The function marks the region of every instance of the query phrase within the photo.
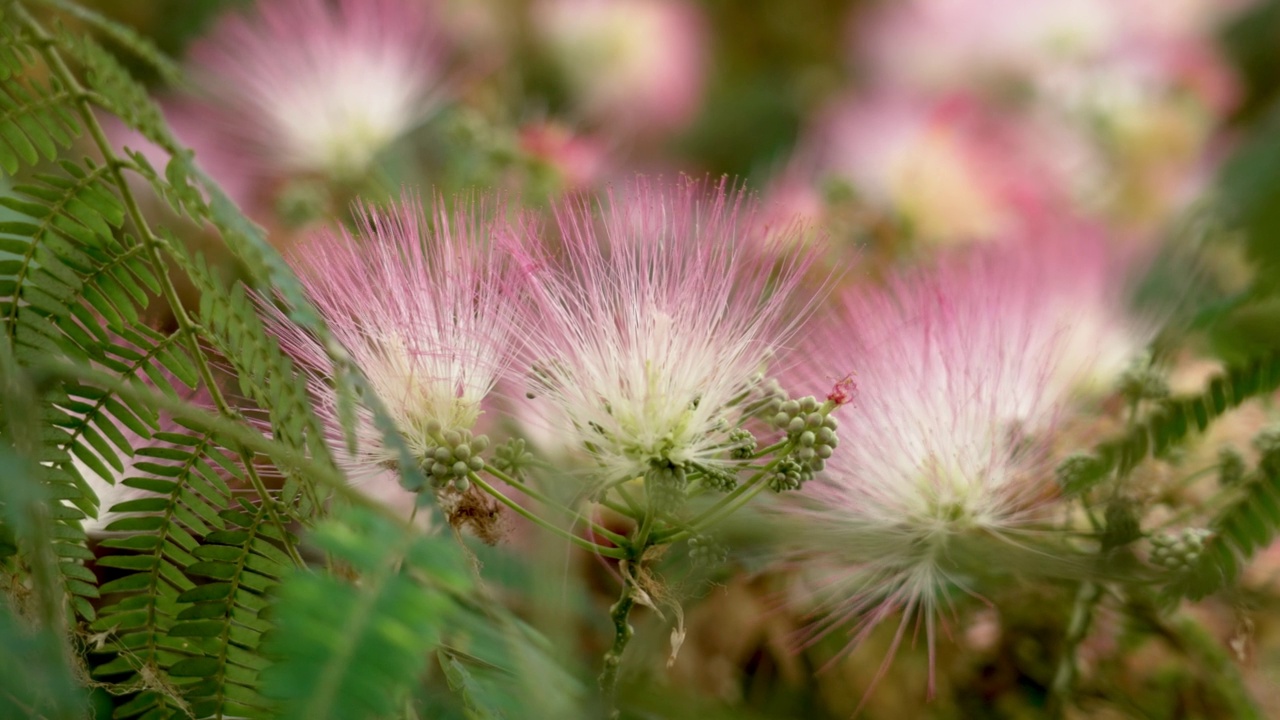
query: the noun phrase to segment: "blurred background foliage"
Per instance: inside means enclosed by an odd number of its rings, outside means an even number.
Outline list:
[[[515,540],[492,548],[468,538],[465,554],[444,539],[417,539],[406,549],[375,517],[355,516],[315,531],[308,551],[375,575],[396,561],[426,571],[364,580],[311,576],[286,579],[279,609],[281,634],[298,645],[274,649],[282,661],[268,691],[300,708],[296,717],[365,717],[387,713],[396,674],[427,678],[404,703],[407,718],[544,718],[598,716],[592,677],[609,629],[604,612],[614,593],[609,567],[517,526],[509,529]],[[629,718],[844,718],[857,709],[893,639],[893,623],[879,629],[847,659],[828,665],[844,643],[838,636],[798,653],[790,645],[798,620],[780,607],[788,589],[753,562],[753,548],[769,542],[747,516],[724,531],[735,557],[730,566],[706,569],[673,556],[659,571],[682,600],[687,634],[671,671],[667,667],[674,617],[658,608],[642,612],[623,690]],[[1242,85],[1241,100],[1216,131],[1232,141],[1199,202],[1155,223],[1165,248],[1143,290],[1154,297],[1182,299],[1194,335],[1222,360],[1249,358],[1280,350],[1280,0],[1255,3],[1215,32]],[[563,172],[530,147],[522,130],[552,120],[572,133],[597,129],[575,107],[568,81],[535,40],[528,4],[519,0],[448,0],[446,5],[499,48],[458,45],[457,100],[380,156],[373,174],[330,187],[302,179],[281,191],[267,219],[253,217],[273,232],[273,242],[321,218],[343,217],[350,198],[391,198],[404,185],[434,188],[445,195],[490,185],[507,188],[534,206],[570,187]],[[853,4],[820,0],[703,0],[697,3],[710,27],[706,84],[691,120],[669,134],[603,139],[610,165],[669,173],[732,175],[761,190],[784,174],[806,130],[829,101],[865,79],[846,55]],[[1158,616],[1141,597],[1122,598],[1146,627],[1098,616],[1083,707],[1107,707],[1092,717],[1233,717],[1241,705],[1225,675],[1242,671],[1265,712],[1280,714],[1280,596],[1274,577],[1280,564],[1273,558],[1243,586],[1189,610],[1210,629]],[[998,623],[981,600],[958,596],[950,642],[940,644],[937,698],[924,702],[928,660],[921,646],[900,651],[892,671],[863,707],[863,717],[1041,717],[1074,599],[1067,584],[1012,585]],[[39,707],[51,718],[72,715],[79,677],[60,662],[52,640],[0,613],[0,668],[32,696],[0,698],[0,716],[25,717]],[[241,0],[94,0],[85,4],[136,29],[176,59],[225,12],[250,4]],[[378,674],[306,665],[317,653],[304,632],[289,632],[290,602],[313,611],[321,595],[333,615],[303,621],[353,635],[350,662],[378,665]],[[834,238],[876,257],[878,237],[894,233],[894,218],[867,224],[858,217],[829,223]],[[357,622],[365,600],[406,622],[387,637]],[[118,58],[159,95],[172,91],[152,66],[123,51]],[[406,652],[402,642],[439,642],[432,658]],[[326,686],[330,678],[366,678],[369,687]],[[213,242],[190,227],[190,243],[217,255]],[[111,717],[113,700],[96,690],[100,718]],[[475,599],[471,567],[482,567],[486,586]],[[825,198],[839,209],[848,191],[833,185]],[[1210,261],[1181,249],[1214,246]]]

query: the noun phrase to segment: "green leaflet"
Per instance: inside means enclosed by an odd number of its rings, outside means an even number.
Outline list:
[[[1063,489],[1070,494],[1086,493],[1114,471],[1124,476],[1149,456],[1159,457],[1188,438],[1192,432],[1205,430],[1213,420],[1251,398],[1267,394],[1280,387],[1280,353],[1271,353],[1246,363],[1232,365],[1207,383],[1205,390],[1198,394],[1170,398],[1160,401],[1150,413],[1123,435],[1096,445],[1088,463],[1081,463],[1081,472],[1073,473],[1069,487]]]
[[[367,510],[351,508],[317,528],[311,538],[318,547],[360,575],[357,583],[341,575],[296,571],[282,583],[274,612],[279,628],[266,648],[276,662],[264,672],[267,694],[281,702],[281,717],[313,720],[385,717],[396,711],[427,670],[428,649],[438,642],[442,631],[459,610],[452,596],[469,588],[469,578],[458,548],[446,538],[423,537]]]
[[[1168,595],[1200,599],[1234,582],[1243,570],[1243,564],[1258,551],[1267,547],[1280,529],[1280,457],[1264,455],[1259,467],[1244,480],[1239,497],[1218,513],[1209,526],[1214,535],[1206,542],[1198,562],[1186,572],[1173,580],[1166,589]]]

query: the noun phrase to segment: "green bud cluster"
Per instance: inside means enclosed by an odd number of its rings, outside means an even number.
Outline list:
[[[712,467],[699,465],[697,468],[701,475],[701,480],[704,485],[713,489],[723,492],[727,492],[736,488],[738,484],[738,480],[736,475],[732,473]]]
[[[1206,541],[1212,537],[1212,532],[1202,528],[1186,528],[1179,532],[1166,532],[1151,538],[1152,549],[1149,556],[1151,563],[1168,570],[1184,572],[1192,568],[1201,557]]]
[[[812,479],[813,473],[808,466],[789,457],[779,461],[769,482],[772,490],[779,493],[790,490],[799,490],[805,482]]]
[[[839,443],[837,433],[838,423],[835,418],[820,412],[821,405],[813,396],[783,401],[775,399],[771,407],[772,413],[770,420],[775,427],[784,432],[792,444],[793,450],[790,456],[779,463],[771,480],[771,486],[777,491],[799,488],[816,473],[825,469],[825,461],[832,456]]]
[[[1065,493],[1072,494],[1087,489],[1101,478],[1104,471],[1101,461],[1095,456],[1089,453],[1077,452],[1068,456],[1061,461],[1055,470],[1055,476],[1058,483]]]
[[[1236,485],[1242,481],[1246,472],[1246,465],[1244,457],[1238,450],[1230,446],[1223,446],[1218,453],[1219,466],[1218,475],[1219,484],[1224,487]]]
[[[667,463],[655,462],[644,478],[644,485],[651,507],[660,512],[670,512],[679,508],[685,500],[688,483],[688,478],[684,468]]]
[[[524,440],[519,438],[513,438],[506,443],[495,448],[494,455],[490,463],[497,470],[511,474],[517,474],[533,462],[534,456],[526,450],[526,444]]]
[[[729,548],[711,536],[707,535],[694,535],[688,540],[689,556],[695,565],[704,566],[714,566],[723,564],[728,560]]]
[[[757,448],[757,441],[754,435],[749,431],[744,428],[739,428],[730,432],[729,437],[731,444],[730,457],[736,460],[748,460],[752,458]]]
[[[428,452],[424,461],[424,468],[439,486],[451,482],[460,490],[466,490],[469,486],[468,475],[472,472],[478,472],[486,466],[480,454],[489,447],[488,437],[483,435],[473,437],[468,430],[449,430],[438,434],[435,438],[441,443]]]

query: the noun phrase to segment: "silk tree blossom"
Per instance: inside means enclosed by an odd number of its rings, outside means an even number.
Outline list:
[[[626,195],[611,192],[597,219],[587,199],[570,200],[559,207],[554,218],[564,248],[559,257],[532,257],[527,275],[530,302],[521,322],[531,401],[549,405],[535,416],[566,419],[561,431],[576,446],[590,451],[605,483],[644,476],[650,469],[700,467],[727,470],[726,449],[735,444],[729,437],[741,419],[737,401],[792,329],[800,277],[811,258],[803,253],[784,260],[765,245],[751,199],[725,185],[685,181],[670,185],[639,179]]]
[[[500,220],[482,220],[483,209],[472,205],[449,212],[440,200],[433,204],[429,218],[416,200],[406,195],[399,204],[380,210],[361,208],[354,233],[343,229],[323,230],[289,257],[309,297],[324,318],[334,338],[368,379],[372,390],[384,404],[415,457],[430,469],[436,449],[459,446],[476,426],[485,400],[510,360],[508,343],[514,313],[513,268],[496,248],[507,230]],[[304,366],[318,409],[330,425],[332,447],[342,448],[332,364],[321,342],[274,310],[268,317],[284,348]],[[344,460],[354,481],[368,480],[399,461],[395,453],[384,446],[366,407],[358,410],[359,455]]]
[[[1214,41],[1215,25],[1244,2],[1121,0],[905,0],[860,8],[852,15],[851,61],[878,85],[924,94],[973,93],[1001,106],[1005,114],[1048,114],[1075,128],[1075,133],[1090,142],[1107,166],[1098,178],[1083,179],[1085,188],[1106,181],[1109,213],[1139,228],[1149,228],[1204,188],[1206,154],[1214,150],[1215,133],[1240,99],[1239,82]],[[1056,153],[1061,146],[1057,140],[1041,143],[1042,152]]]
[[[1064,380],[1092,375],[1097,367],[1114,361],[1102,347],[1112,342],[1089,315],[1089,306],[1065,302],[1071,291],[1081,300],[1099,291],[1093,277],[1053,285],[1051,277],[1076,273],[1073,263],[1040,247],[1022,246],[948,258],[937,268],[895,277],[883,289],[852,289],[803,343],[789,384],[801,392],[818,391],[846,373],[854,372],[861,393],[841,429],[841,449],[828,461],[824,475],[806,487],[804,495],[779,510],[784,523],[794,524],[788,556],[815,581],[810,606],[821,617],[804,640],[811,643],[838,629],[849,627],[852,648],[883,621],[902,613],[891,647],[894,652],[910,626],[922,627],[932,660],[939,615],[954,590],[973,594],[978,575],[994,554],[1033,553],[1026,543],[1056,498],[1052,446],[1073,412],[1077,386]],[[876,677],[886,672],[892,651]],[[1081,350],[1091,341],[1094,354]]]
[[[1086,140],[1060,124],[997,113],[976,97],[961,93],[935,97],[882,89],[840,100],[828,109],[803,144],[792,173],[846,181],[870,207],[903,217],[910,225],[913,235],[929,245],[988,241],[1053,223],[1061,213],[1076,204],[1078,186],[1096,177],[1100,165]]]
[[[699,107],[707,68],[707,29],[697,4],[681,0],[540,0],[531,7],[533,26],[579,99],[585,114],[611,128],[624,127],[628,132],[644,134],[680,128],[689,123]]]
[[[438,101],[441,69],[441,42],[426,3],[403,0],[263,0],[251,13],[228,16],[192,49],[193,77],[206,96],[211,123],[216,123],[222,137],[222,151],[237,157],[258,176],[274,177],[297,173],[319,173],[340,177],[361,173],[380,150],[428,113]]]
[[[1155,0],[906,0],[859,9],[851,19],[851,60],[883,82],[922,90],[947,92],[958,88],[991,89],[1010,84],[1050,95],[1061,90],[1064,78],[1110,82],[1119,75],[1163,88],[1184,84],[1211,103],[1223,97],[1226,66],[1213,47],[1215,26],[1246,3],[1185,0],[1162,2]]]

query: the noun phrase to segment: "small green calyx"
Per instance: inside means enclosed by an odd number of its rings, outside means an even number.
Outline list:
[[[535,458],[526,448],[526,442],[519,438],[514,438],[505,443],[496,447],[490,465],[499,471],[514,475],[520,474],[533,463]]]
[[[684,502],[688,485],[688,477],[684,468],[673,464],[668,461],[653,460],[649,471],[644,475],[644,487],[651,506],[658,512],[671,512],[677,510]]]
[[[460,491],[466,491],[470,485],[468,475],[473,472],[480,472],[485,466],[485,462],[479,455],[490,446],[488,437],[483,435],[473,437],[468,430],[450,430],[433,434],[434,445],[427,451],[423,461],[423,469],[429,473],[438,488],[450,483]]]

